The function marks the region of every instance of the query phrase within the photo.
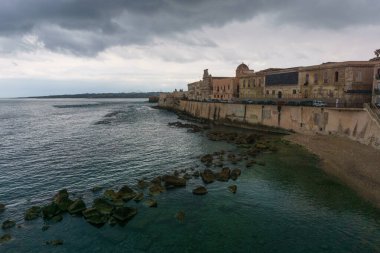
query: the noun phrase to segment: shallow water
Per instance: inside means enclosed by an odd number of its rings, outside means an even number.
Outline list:
[[[184,129],[168,127],[166,123],[178,120],[175,114],[150,108],[144,100],[90,100],[86,99],[40,100],[22,100],[0,100],[0,202],[7,204],[7,210],[0,215],[1,222],[9,218],[13,219],[21,226],[0,232],[0,236],[5,233],[11,233],[13,240],[0,246],[0,252],[380,252],[380,213],[349,189],[323,173],[318,167],[318,159],[299,146],[279,142],[279,152],[258,155],[257,160],[265,162],[265,166],[256,165],[246,170],[242,164],[230,167],[240,167],[243,171],[241,177],[235,182],[216,182],[207,186],[209,193],[204,196],[194,196],[191,192],[194,187],[201,184],[200,179],[191,179],[186,188],[171,190],[156,197],[159,208],[147,208],[139,203],[128,202],[129,206],[138,207],[138,214],[124,227],[106,225],[98,229],[86,223],[84,219],[65,215],[62,222],[52,224],[47,231],[40,230],[44,224],[43,219],[27,222],[23,220],[24,211],[32,205],[47,204],[58,189],[67,188],[74,197],[82,197],[88,204],[102,192],[94,194],[89,190],[96,186],[116,189],[124,184],[133,186],[143,177],[152,178],[178,169],[203,168],[199,160],[200,155],[222,150],[241,152],[236,146],[223,142],[211,142],[201,133],[189,133]],[[65,244],[56,247],[45,245],[46,240],[62,239]],[[185,211],[185,219],[182,224],[173,217],[179,210]],[[233,183],[239,187],[234,196],[226,188]]]

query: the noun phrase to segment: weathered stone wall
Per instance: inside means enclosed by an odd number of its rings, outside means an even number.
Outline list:
[[[318,133],[328,135],[335,135],[344,136],[349,138],[374,147],[380,150],[380,123],[365,109],[348,109],[307,107],[293,106],[257,105],[232,104],[224,103],[211,103],[191,101],[180,101],[179,105],[174,108],[175,109],[186,112],[196,117],[232,124],[240,125],[242,124],[253,125],[257,124],[274,127],[278,127],[302,133]]]

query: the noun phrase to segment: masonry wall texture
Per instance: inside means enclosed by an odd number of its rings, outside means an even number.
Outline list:
[[[196,117],[207,119],[217,122],[238,125],[261,125],[273,127],[278,127],[296,132],[309,134],[318,133],[328,135],[333,135],[344,136],[367,145],[370,145],[377,149],[380,149],[380,121],[365,108],[361,109],[323,108],[312,107],[292,106],[258,105],[219,103],[212,103],[182,100],[176,105],[160,101],[159,106],[182,111]]]

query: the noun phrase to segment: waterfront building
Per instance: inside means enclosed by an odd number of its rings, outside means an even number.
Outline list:
[[[276,69],[270,69],[264,70],[265,75],[264,92],[264,97],[267,98],[301,98],[300,92],[299,77],[299,69],[297,66],[296,68]]]
[[[199,81],[187,84],[188,88],[188,99],[191,100],[201,100],[201,95],[200,88],[202,81],[202,80]]]
[[[349,104],[362,104],[370,101],[373,82],[373,73],[374,63],[370,61],[348,61],[346,62],[330,62],[319,65],[304,67],[300,68],[299,79],[299,83],[303,99],[304,98],[320,99],[328,102],[333,102]]]
[[[265,74],[264,70],[259,72],[251,73],[241,77],[240,78],[239,84],[240,88],[240,99],[244,99],[242,100],[248,99],[259,98],[264,97],[264,92]]]
[[[372,101],[373,103],[380,104],[380,57],[379,60],[375,65],[374,68],[374,72],[372,96]]]
[[[237,88],[235,84],[235,81],[233,77],[212,77],[213,97],[215,99],[226,100],[230,100],[236,97],[237,95]]]

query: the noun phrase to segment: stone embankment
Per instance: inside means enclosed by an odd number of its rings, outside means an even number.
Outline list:
[[[175,103],[171,100],[163,101],[159,100],[159,106],[162,108],[177,110],[198,118],[210,120],[217,124],[230,125],[228,126],[259,128],[263,126],[280,129],[290,130],[298,133],[343,136],[378,149],[380,149],[380,124],[368,110],[360,108],[345,109],[341,108],[326,108],[295,106],[262,105],[244,104],[214,103],[182,100]]]

